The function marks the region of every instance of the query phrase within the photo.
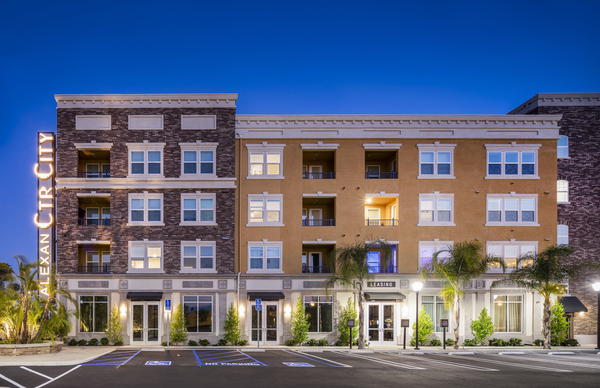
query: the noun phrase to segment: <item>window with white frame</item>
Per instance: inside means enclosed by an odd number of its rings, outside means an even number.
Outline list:
[[[145,193],[142,193],[129,194],[129,226],[164,226],[163,219],[163,194],[143,192]]]
[[[164,166],[163,159],[163,150],[165,143],[127,143],[128,148],[129,164],[128,173],[129,177],[137,177],[146,178],[163,176],[163,170]]]
[[[532,144],[520,144],[512,143],[511,145],[497,144],[486,144],[487,154],[487,172],[486,179],[538,179],[537,173],[537,156],[540,145]]]
[[[494,319],[494,332],[513,333],[518,333],[522,332],[522,322],[523,300],[523,295],[494,295]]]
[[[427,226],[431,225],[442,226],[454,226],[453,202],[454,194],[441,194],[437,191],[432,194],[419,194],[419,226]]]
[[[213,297],[210,295],[183,295],[183,307],[187,332],[192,333],[196,333],[201,332],[208,333],[212,332],[213,314]]]
[[[537,251],[537,242],[521,242],[512,241],[508,242],[487,242],[487,254],[499,258],[503,260],[507,271],[515,270],[518,267],[525,267],[530,265],[533,263],[531,258]],[[491,273],[501,271],[501,267],[499,263],[490,263],[488,267]],[[519,259],[522,259],[519,265]]]
[[[569,243],[569,229],[568,225],[557,225],[557,244],[561,245],[562,244],[568,245]]]
[[[182,259],[180,272],[207,272],[216,273],[216,266],[215,262],[216,252],[216,243],[213,241],[181,241],[181,257]]]
[[[102,333],[106,330],[108,323],[108,296],[80,296],[79,312],[80,314],[80,332],[87,332]]]
[[[437,142],[433,144],[418,144],[417,146],[419,150],[419,179],[453,179],[454,177],[453,161],[454,151],[456,144],[441,144]]]
[[[439,241],[436,240],[432,241],[419,241],[419,269],[431,263],[433,256],[436,252],[440,252],[447,249],[453,245],[453,241]],[[443,252],[438,255],[438,258],[444,258],[448,257],[448,252]]]
[[[443,332],[443,327],[442,329],[440,319],[449,319],[449,310],[445,306],[444,299],[439,296],[422,296],[422,305],[426,312],[434,323],[435,327],[435,332]]]
[[[248,242],[248,272],[268,272],[283,273],[282,268],[282,242],[270,242],[265,241],[261,242]]]
[[[262,194],[248,194],[248,222],[247,226],[283,226],[282,217],[282,206],[283,196],[279,194],[269,194],[266,193]]]
[[[568,141],[568,137],[566,136],[560,136],[559,140],[557,142],[557,157],[560,158],[569,158]]]
[[[198,178],[205,177],[213,177],[216,173],[216,167],[215,163],[216,157],[216,150],[219,143],[179,143],[182,154],[182,170],[181,177],[194,177]]]
[[[149,273],[156,272],[163,273],[163,241],[130,241],[128,245],[129,255],[129,268],[128,272],[142,272]]]
[[[203,225],[217,225],[216,220],[216,210],[215,212],[216,197],[216,193],[204,193],[199,192],[195,193],[185,193],[181,195],[181,221],[180,225],[184,226]]]
[[[558,180],[557,183],[557,202],[560,203],[569,203],[569,182],[565,180]]]
[[[246,145],[248,152],[248,179],[283,179],[282,165],[284,144],[274,144],[270,145],[266,143],[260,144],[250,144]]]
[[[329,333],[333,331],[333,296],[304,296],[303,300],[308,323],[309,323],[308,332],[314,332]]]
[[[509,195],[499,194],[487,194],[487,219],[486,226],[540,226],[537,222],[537,194],[517,194],[513,192]]]

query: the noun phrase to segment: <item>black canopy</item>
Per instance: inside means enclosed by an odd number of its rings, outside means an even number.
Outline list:
[[[367,292],[369,293],[365,293],[365,298],[367,301],[374,300],[402,300],[407,298],[404,294],[397,292]]]
[[[254,300],[259,299],[267,301],[273,301],[285,299],[285,295],[281,292],[248,292],[248,299],[250,300]]]
[[[128,292],[127,295],[127,299],[129,299],[133,301],[161,301],[163,293],[161,292]]]
[[[564,308],[565,313],[588,312],[588,310],[578,298],[574,296],[564,296],[559,299]]]

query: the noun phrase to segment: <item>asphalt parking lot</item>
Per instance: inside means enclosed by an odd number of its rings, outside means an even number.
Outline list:
[[[600,379],[600,355],[589,353],[577,353],[570,355],[526,354],[503,355],[488,353],[465,355],[433,354],[408,355],[397,352],[349,353],[345,350],[330,350],[315,352],[281,349],[258,352],[229,349],[208,349],[157,351],[127,348],[119,349],[83,364],[74,366],[18,367],[0,367],[0,387],[32,388],[51,387],[84,387],[89,388],[113,386],[178,387],[196,386],[225,387],[239,386],[244,387],[282,386],[301,387],[364,387],[378,386],[389,387],[402,385],[439,388],[444,386],[481,387],[562,387],[568,384],[580,387],[598,387]]]

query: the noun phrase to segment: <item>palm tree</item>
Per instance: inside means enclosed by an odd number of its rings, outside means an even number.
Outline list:
[[[383,240],[376,241],[357,241],[353,244],[349,245],[342,245],[341,247],[334,249],[328,258],[329,264],[332,269],[332,274],[325,283],[326,292],[338,282],[347,288],[352,288],[355,294],[358,298],[358,304],[359,314],[358,318],[359,332],[358,345],[359,349],[364,349],[365,345],[364,338],[364,285],[366,281],[373,278],[373,270],[369,266],[367,260],[367,256],[369,252],[379,251],[384,261],[379,263],[380,268],[386,267],[391,255],[391,246]]]
[[[478,241],[472,241],[468,242],[460,242],[434,253],[431,263],[428,264],[421,268],[420,272],[425,279],[429,274],[438,279],[442,282],[443,287],[439,294],[444,298],[446,306],[454,310],[454,349],[458,349],[459,334],[460,300],[464,293],[464,288],[471,283],[473,279],[486,273],[490,264],[495,263],[499,264],[504,272],[504,262],[499,258],[484,254],[482,246]]]
[[[551,326],[551,295],[559,296],[565,293],[566,288],[565,284],[572,278],[582,274],[588,269],[599,268],[597,264],[589,262],[573,262],[569,260],[575,249],[567,245],[553,245],[540,252],[519,257],[517,268],[505,279],[492,282],[492,288],[500,285],[513,284],[526,289],[540,293],[544,298],[543,328],[542,332],[544,339],[544,349],[550,349]]]

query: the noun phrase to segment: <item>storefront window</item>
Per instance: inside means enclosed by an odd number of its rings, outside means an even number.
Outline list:
[[[427,313],[435,324],[435,332],[443,332],[443,327],[442,329],[440,319],[449,319],[449,310],[446,309],[443,298],[438,296],[422,296],[422,305]]]
[[[494,322],[495,332],[522,332],[522,295],[494,295]]]
[[[80,332],[103,332],[107,329],[108,311],[108,296],[80,296]]]
[[[184,313],[187,331],[191,333],[202,332],[212,332],[212,296],[183,296],[184,306]]]
[[[333,307],[332,296],[304,296],[305,313],[306,313],[310,325],[308,331],[311,332],[332,332],[332,319]]]

